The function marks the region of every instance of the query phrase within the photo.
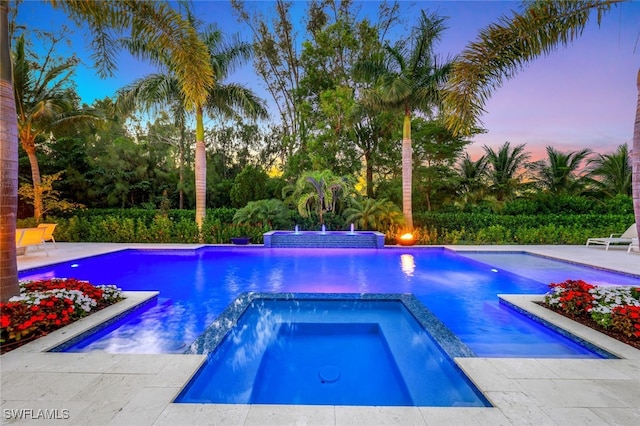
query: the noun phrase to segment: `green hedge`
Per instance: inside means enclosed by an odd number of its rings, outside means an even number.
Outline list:
[[[634,220],[633,214],[532,214],[510,215],[487,213],[416,213],[413,219],[419,244],[584,244],[589,237],[607,236],[612,233],[623,232]],[[58,223],[55,233],[56,241],[79,242],[137,242],[160,243],[199,243],[200,239],[195,222],[195,212],[186,210],[171,210],[164,214],[159,211],[139,209],[103,209],[78,211],[76,215],[66,217],[48,218],[47,222]],[[229,243],[232,237],[250,236],[255,244],[263,243],[263,233],[272,230],[270,224],[246,225],[232,225],[232,219],[236,210],[231,208],[209,209],[203,226],[202,242],[209,244]],[[316,218],[301,218],[297,213],[292,213],[292,224],[297,223],[301,229],[320,229]],[[348,225],[338,215],[328,214],[325,218],[328,229],[348,229]],[[385,230],[387,244],[393,244],[398,233],[403,231],[400,226]],[[18,221],[18,227],[36,226],[32,218]]]

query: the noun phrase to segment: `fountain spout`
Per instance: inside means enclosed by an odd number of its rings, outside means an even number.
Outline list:
[[[322,234],[326,234],[326,228],[324,224],[322,224],[321,231]]]
[[[294,234],[299,234],[299,227],[296,223],[294,230]]]
[[[354,234],[354,225],[352,222],[350,225],[350,234]]]

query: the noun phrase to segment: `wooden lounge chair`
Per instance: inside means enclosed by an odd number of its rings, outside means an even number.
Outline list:
[[[54,231],[57,225],[58,224],[43,223],[38,225],[38,228],[44,228],[45,232],[43,238],[43,242],[52,241],[55,248],[57,248],[53,234]]]
[[[23,228],[16,230],[16,248],[18,252],[26,253],[26,249],[31,246],[40,246],[43,242],[43,237],[45,233],[45,228]],[[44,247],[46,253],[49,257],[46,247]]]
[[[636,225],[634,222],[623,234],[612,234],[608,237],[598,238],[589,238],[586,243],[587,247],[592,244],[599,245],[605,245],[605,250],[607,250],[611,244],[623,244],[630,245],[634,238],[638,238]]]

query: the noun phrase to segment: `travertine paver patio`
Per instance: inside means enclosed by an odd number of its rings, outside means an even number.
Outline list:
[[[172,400],[205,359],[199,355],[149,355],[90,353],[47,353],[43,351],[125,309],[127,305],[151,296],[148,292],[137,292],[124,301],[0,357],[1,391],[0,402],[2,424],[180,425],[184,424],[255,425],[309,424],[318,425],[370,425],[388,424],[411,425],[585,425],[638,425],[640,420],[640,352],[546,310],[547,319],[568,328],[624,358],[616,360],[524,359],[466,358],[455,360],[495,407],[487,408],[379,407],[173,404]],[[580,246],[454,246],[453,250],[493,250],[524,251],[640,275],[640,255],[621,249],[604,249]],[[38,250],[19,257],[19,270],[129,247],[167,247],[160,245],[143,245],[58,243],[58,250],[49,250],[50,256]],[[542,309],[525,297],[509,298],[509,301],[529,309]],[[15,419],[19,414],[32,419]],[[58,417],[52,420],[42,420],[46,416]]]

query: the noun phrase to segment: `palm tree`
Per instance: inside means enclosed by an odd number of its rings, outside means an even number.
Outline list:
[[[292,197],[297,199],[297,204],[298,211],[302,217],[306,217],[310,216],[311,210],[314,209],[319,218],[320,224],[324,224],[324,213],[328,212],[335,211],[338,198],[341,192],[345,192],[349,188],[349,184],[344,178],[335,175],[330,170],[307,172],[300,177],[293,188],[288,187],[283,189],[283,194],[293,189]]]
[[[428,15],[422,10],[419,26],[415,28],[409,40],[401,40],[393,46],[386,45],[383,57],[358,64],[354,68],[356,72],[374,79],[374,89],[367,94],[365,103],[383,109],[398,109],[404,114],[402,145],[402,174],[403,212],[406,226],[410,231],[413,227],[412,212],[412,159],[411,116],[415,109],[430,114],[439,103],[441,87],[445,80],[449,70],[449,63],[440,64],[434,53],[435,46],[445,28],[444,23],[445,18],[433,14]]]
[[[630,157],[627,144],[621,144],[614,153],[608,154],[599,154],[588,161],[588,165],[592,168],[588,175],[592,179],[592,183],[601,191],[611,197],[621,194],[631,196],[632,171]]]
[[[97,66],[101,75],[108,75],[115,67],[115,57],[117,53],[113,33],[134,32],[140,39],[149,39],[154,46],[165,49],[172,57],[183,93],[190,105],[198,106],[205,103],[207,92],[214,82],[208,51],[191,25],[166,3],[154,2],[141,2],[134,0],[123,0],[116,2],[86,2],[52,1],[52,5],[63,9],[74,21],[88,25],[94,38],[93,46],[96,51]],[[18,131],[12,73],[8,17],[8,1],[0,3],[0,104],[2,108],[0,119],[0,200],[0,292],[0,301],[4,301],[18,293],[17,268],[15,242],[18,178],[17,156],[18,148]]]
[[[206,149],[204,141],[204,126],[203,122],[204,112],[216,117],[231,118],[237,116],[236,108],[251,118],[264,118],[268,115],[263,101],[256,96],[254,92],[240,85],[220,83],[234,70],[250,58],[252,50],[250,44],[242,42],[236,37],[229,43],[224,42],[221,31],[213,26],[198,35],[207,47],[216,83],[206,94],[206,101],[195,108],[196,118],[195,181],[196,195],[196,222],[201,229],[206,212]],[[141,56],[151,58],[168,66],[169,72],[164,74],[154,74],[136,81],[119,92],[120,104],[130,107],[139,102],[146,110],[155,104],[172,105],[178,117],[184,117],[189,106],[189,102],[182,91],[180,81],[172,64],[172,58],[164,54],[164,51],[153,51],[147,40],[133,40],[126,41],[128,48]],[[197,27],[195,20],[189,13],[189,20]]]
[[[0,116],[0,168],[2,172],[0,176],[0,244],[1,248],[0,253],[0,302],[4,302],[14,295],[19,294],[15,241],[18,192],[18,132],[13,85],[10,49],[8,14],[9,2],[0,2],[0,108],[3,112]]]
[[[534,179],[546,189],[553,193],[577,193],[582,189],[584,181],[577,173],[583,161],[591,154],[591,150],[587,149],[565,153],[561,152],[550,146],[546,147],[547,159],[534,163],[531,167],[538,173]]]
[[[515,13],[510,17],[503,17],[499,23],[493,24],[480,32],[478,39],[470,44],[455,62],[443,99],[443,103],[447,126],[457,134],[470,134],[484,111],[483,107],[493,90],[499,88],[505,79],[512,77],[529,62],[542,55],[549,53],[560,45],[567,45],[581,35],[588,22],[592,12],[596,12],[598,22],[611,10],[613,5],[624,0],[535,0],[528,3],[522,14]],[[631,159],[632,169],[632,195],[637,228],[640,234],[640,70],[639,68],[636,83],[638,94]]]
[[[24,35],[17,39],[13,60],[13,72],[19,140],[30,161],[33,186],[33,196],[34,218],[39,222],[43,213],[42,188],[42,182],[38,160],[36,156],[36,139],[64,125],[77,123],[98,118],[93,114],[78,110],[74,102],[75,94],[67,86],[78,61],[75,57],[64,61],[58,65],[50,67],[43,66],[38,70],[26,57]],[[46,64],[50,63],[50,50],[42,63]]]
[[[196,221],[201,228],[206,212],[206,152],[204,142],[204,133],[203,116],[205,112],[212,116],[232,118],[237,116],[236,109],[240,111],[251,118],[263,118],[268,115],[263,101],[252,91],[240,85],[220,83],[236,68],[251,56],[251,46],[247,43],[241,42],[236,38],[230,43],[224,43],[222,34],[216,27],[211,27],[199,35],[209,50],[211,65],[215,73],[216,85],[209,90],[205,103],[196,112]],[[159,105],[170,106],[177,123],[185,123],[187,113],[187,102],[181,90],[177,76],[170,72],[159,74],[153,74],[135,81],[118,92],[118,109],[125,111],[133,109],[135,105],[140,105],[146,110]],[[125,44],[142,55],[162,57],[162,52],[151,52],[146,44],[146,40],[130,40]],[[169,61],[168,57],[163,59]]]
[[[488,177],[491,183],[490,189],[496,197],[497,201],[501,202],[514,196],[516,190],[520,187],[523,176],[521,172],[526,167],[526,163],[530,156],[525,150],[525,144],[518,145],[511,149],[510,142],[506,141],[497,151],[485,145],[483,148],[485,150],[487,162],[489,166],[488,173]]]
[[[403,221],[401,212],[396,204],[384,198],[378,200],[370,198],[366,198],[362,201],[352,200],[349,208],[345,209],[344,214],[348,223],[354,223],[359,229],[370,230],[381,230],[393,224],[401,224]]]
[[[479,202],[485,198],[485,194],[488,166],[485,154],[476,160],[472,160],[468,152],[465,152],[465,154],[455,167],[461,181],[459,194],[464,198],[464,204],[471,202]]]

